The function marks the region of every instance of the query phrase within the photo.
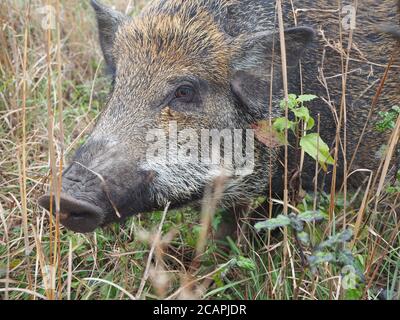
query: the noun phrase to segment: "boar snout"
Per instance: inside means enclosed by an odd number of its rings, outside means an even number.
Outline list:
[[[66,194],[60,194],[60,221],[64,226],[73,231],[81,233],[93,232],[103,222],[105,214],[104,210],[97,206],[88,202],[76,199]],[[54,213],[56,207],[55,202],[55,198],[48,195],[44,195],[39,200],[39,204],[46,209],[50,211],[50,206],[52,205]]]
[[[111,143],[104,140],[98,140],[97,142],[89,141],[80,148],[75,155],[69,167],[64,170],[62,177],[62,181],[59,212],[61,224],[73,231],[83,233],[91,232],[98,228],[114,222],[121,222],[127,217],[141,212],[145,212],[154,207],[148,186],[153,180],[153,175],[151,171],[146,171],[138,169],[138,159],[127,153],[122,144]],[[55,196],[46,195],[39,199],[39,205],[48,210],[52,207],[52,212],[56,213]]]
[[[152,173],[143,171],[128,175],[128,173],[116,175],[121,180],[125,180],[132,183],[116,184],[111,177],[105,175],[103,181],[97,176],[93,179],[71,179],[69,175],[63,176],[62,188],[62,192],[60,196],[60,221],[63,226],[75,232],[84,233],[92,232],[97,228],[113,222],[120,222],[129,216],[156,208],[148,191],[148,184],[152,179]],[[56,208],[55,195],[51,196],[47,194],[39,198],[39,205],[49,211],[52,205],[52,212],[56,213]]]

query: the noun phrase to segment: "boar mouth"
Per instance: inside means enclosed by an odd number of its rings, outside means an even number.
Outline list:
[[[106,213],[103,209],[89,202],[77,199],[65,194],[60,194],[60,223],[70,230],[80,233],[87,233],[92,232],[97,228],[101,226],[104,220]],[[51,205],[54,213],[56,207],[55,196],[45,195],[39,199],[39,205],[49,211],[50,211]]]

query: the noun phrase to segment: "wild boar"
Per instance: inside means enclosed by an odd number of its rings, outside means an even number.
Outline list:
[[[112,82],[112,91],[97,124],[84,145],[79,148],[63,175],[60,203],[61,223],[75,232],[90,232],[109,223],[121,221],[132,215],[162,208],[170,201],[172,207],[184,206],[202,199],[206,188],[221,174],[227,176],[219,205],[232,212],[244,206],[257,196],[268,194],[270,177],[274,195],[282,195],[282,148],[262,144],[251,135],[252,124],[264,119],[272,119],[283,115],[280,103],[284,96],[282,80],[280,41],[276,20],[275,0],[153,0],[138,16],[131,18],[92,0],[98,23],[100,43]],[[377,32],[376,25],[399,25],[398,0],[365,0],[357,8],[347,7],[349,13],[339,8],[337,2],[325,0],[295,0],[283,2],[289,94],[309,93],[320,97],[309,105],[313,118],[320,114],[322,139],[330,146],[334,145],[342,94],[346,95],[347,161],[351,161],[364,126],[366,134],[360,144],[351,169],[376,169],[379,162],[379,150],[389,136],[375,131],[376,111],[369,117],[372,102],[389,59],[394,58],[375,110],[386,110],[399,103],[400,95],[399,43],[391,35]],[[315,162],[306,155],[302,176],[303,189],[313,189]],[[235,150],[230,154],[242,160],[229,162],[227,148],[203,146],[216,137]],[[342,87],[343,75],[350,29],[353,33],[346,77],[346,92]],[[332,170],[319,179],[321,187],[329,190]],[[190,135],[204,148],[192,153],[188,147]],[[343,174],[343,157],[340,149],[337,175],[339,187]],[[299,164],[293,149],[289,147],[289,169]],[[362,177],[354,173],[348,180],[349,186],[359,185]],[[221,152],[221,163],[210,162],[209,153]],[[50,195],[40,198],[40,205],[50,208]],[[168,149],[160,151],[163,161],[154,146],[164,142]],[[249,152],[234,147],[248,145],[250,140],[252,148]],[[352,10],[356,10],[356,20],[351,22]],[[343,39],[343,47],[339,43],[340,35]],[[244,164],[248,170],[240,171]],[[394,162],[400,162],[397,154]]]

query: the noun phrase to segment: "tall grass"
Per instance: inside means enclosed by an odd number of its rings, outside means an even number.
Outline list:
[[[365,281],[352,291],[343,289],[341,269],[325,262],[316,274],[304,262],[304,256],[310,255],[310,248],[300,247],[292,230],[285,228],[283,232],[256,233],[253,227],[255,216],[244,217],[239,226],[239,239],[228,241],[228,250],[208,236],[214,233],[222,215],[210,199],[200,215],[195,209],[167,210],[134,217],[121,226],[113,225],[89,235],[74,234],[60,227],[58,220],[37,205],[37,199],[46,190],[52,189],[57,200],[60,190],[59,174],[68,158],[90,131],[108,91],[108,80],[102,76],[101,55],[97,41],[97,33],[94,16],[87,1],[33,0],[29,1],[3,0],[0,4],[0,289],[0,299],[165,299],[188,298],[215,299],[322,299],[396,297],[400,289],[399,193],[386,193],[390,160],[398,145],[400,122],[399,118],[389,140],[378,174],[373,176],[353,194],[344,187],[343,192],[319,196],[307,195],[298,203],[289,203],[287,173],[285,183],[284,214],[319,209],[329,215],[329,220],[319,224],[310,224],[307,229],[314,244],[348,227],[354,228],[354,237],[349,245],[365,277]],[[336,155],[341,142],[340,129],[346,122],[346,80],[343,76],[343,97],[339,115]],[[113,2],[120,11],[137,13],[146,1],[121,0]],[[42,28],[44,6],[54,9],[54,28]],[[260,210],[255,200],[254,211],[272,216],[272,205]],[[351,45],[349,40],[347,55],[342,58],[343,75],[347,69]],[[279,26],[282,31],[280,1],[277,1]],[[215,187],[212,199],[218,199],[219,188]],[[350,175],[351,164],[345,175]]]

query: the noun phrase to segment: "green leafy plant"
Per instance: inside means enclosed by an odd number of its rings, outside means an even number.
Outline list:
[[[304,254],[302,246],[307,247],[311,253],[306,256],[306,263],[312,273],[316,274],[320,265],[328,263],[334,266],[341,268],[341,275],[344,280],[351,278],[350,284],[346,285],[346,298],[360,298],[362,294],[362,285],[364,282],[363,268],[353,254],[348,245],[353,235],[352,230],[346,229],[329,237],[318,244],[314,246],[311,244],[310,235],[305,229],[305,223],[317,222],[325,219],[325,215],[319,211],[306,211],[298,214],[292,213],[288,215],[279,215],[275,218],[268,219],[264,221],[260,222],[255,225],[256,230],[260,231],[264,229],[271,230],[283,227],[292,228],[299,245],[302,253]],[[345,272],[350,274],[344,274]]]
[[[334,164],[334,160],[330,154],[328,145],[321,138],[318,133],[307,133],[307,131],[312,130],[315,126],[315,120],[311,117],[309,109],[305,105],[306,102],[310,102],[318,97],[308,94],[297,96],[291,93],[288,97],[287,105],[290,113],[294,116],[293,121],[284,117],[275,118],[270,127],[268,120],[263,120],[252,126],[255,131],[255,135],[259,141],[270,147],[274,147],[286,144],[284,133],[286,129],[292,131],[295,135],[299,131],[300,125],[304,134],[300,137],[300,146],[302,150],[318,162],[326,172],[328,164],[332,165]],[[280,105],[283,110],[286,106],[286,101],[281,101]]]
[[[304,135],[300,139],[300,146],[304,152],[320,163],[320,164],[326,172],[326,165],[329,164],[334,165],[334,160],[330,154],[328,145],[321,138],[318,133],[311,133],[307,134],[307,131],[313,129],[315,125],[315,120],[310,115],[309,109],[303,103],[314,101],[317,97],[314,95],[309,95],[309,94],[297,96],[291,93],[287,102],[288,109],[294,116],[294,121],[290,121],[283,117],[276,119],[273,124],[274,129],[282,133],[286,128],[292,130],[296,135],[296,129],[299,128],[301,121],[303,124]],[[286,101],[281,101],[281,108],[285,109],[286,105]]]
[[[396,178],[394,184],[388,187],[387,186],[386,192],[390,194],[395,194],[400,193],[400,170],[398,170],[396,174]]]
[[[380,116],[381,120],[378,121],[376,125],[376,129],[380,132],[384,132],[388,130],[393,130],[395,127],[396,121],[397,119],[400,115],[400,107],[398,106],[394,106],[388,111],[381,111],[377,114]]]
[[[326,217],[318,211],[307,211],[297,215],[291,212],[289,215],[279,215],[275,218],[268,219],[262,222],[258,222],[255,226],[256,230],[259,231],[263,229],[272,230],[281,227],[289,226],[293,227],[296,231],[303,231],[304,227],[304,222],[311,222],[320,221]]]

